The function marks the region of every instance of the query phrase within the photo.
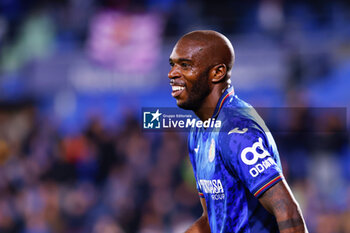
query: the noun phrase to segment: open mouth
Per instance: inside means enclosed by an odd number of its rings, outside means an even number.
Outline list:
[[[171,79],[170,82],[170,84],[172,88],[172,96],[176,98],[177,97],[184,91],[186,87],[185,88],[185,83],[183,81],[179,80]]]
[[[182,86],[172,85],[172,93],[171,93],[173,97],[177,97],[182,93],[185,88],[186,87]]]

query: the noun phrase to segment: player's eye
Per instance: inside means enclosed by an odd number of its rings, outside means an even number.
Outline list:
[[[174,62],[170,61],[169,64],[172,68],[174,66]]]
[[[183,62],[182,61],[181,65],[183,68],[187,68],[191,65],[190,64]]]

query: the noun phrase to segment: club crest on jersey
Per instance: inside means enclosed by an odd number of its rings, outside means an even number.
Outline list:
[[[215,141],[212,137],[210,146],[209,151],[209,157],[208,155],[209,162],[213,162],[213,161],[215,158]]]

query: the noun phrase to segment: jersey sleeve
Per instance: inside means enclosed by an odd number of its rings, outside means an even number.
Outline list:
[[[263,131],[255,128],[242,128],[244,129],[235,128],[235,129],[222,133],[219,138],[219,144],[221,148],[221,152],[222,158],[225,164],[232,173],[238,177],[238,178],[255,197],[259,197],[267,190],[282,179],[283,179],[282,170],[280,165],[278,152],[274,149],[276,147],[272,137],[268,137]]]
[[[198,184],[199,184],[197,176],[196,164],[195,159],[195,151],[196,147],[194,137],[193,139],[192,133],[190,133],[188,139],[188,148],[190,161],[192,165],[194,175],[196,183],[197,191],[198,189],[198,194],[200,198],[204,198],[204,196],[203,192],[201,188]]]

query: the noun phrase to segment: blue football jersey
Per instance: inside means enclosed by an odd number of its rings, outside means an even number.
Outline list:
[[[264,233],[279,232],[275,217],[266,211],[263,206],[259,203],[258,199],[264,192],[282,179],[282,169],[277,149],[273,138],[262,120],[252,106],[241,100],[234,94],[233,87],[229,87],[223,94],[217,104],[213,117],[217,121],[221,121],[220,129],[212,128],[193,128],[189,135],[188,145],[190,158],[193,168],[200,197],[205,198],[210,226],[213,233],[236,232],[255,232]]]

